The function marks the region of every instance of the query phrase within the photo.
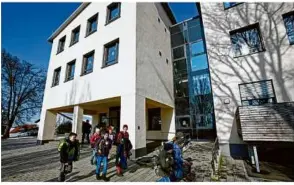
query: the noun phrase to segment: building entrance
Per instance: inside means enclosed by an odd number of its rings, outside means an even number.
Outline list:
[[[113,126],[116,133],[118,133],[120,130],[120,114],[121,108],[120,106],[118,107],[110,107],[109,110],[109,120],[108,124]]]

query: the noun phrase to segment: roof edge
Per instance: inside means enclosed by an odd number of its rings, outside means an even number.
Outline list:
[[[172,23],[172,24],[176,24],[177,23],[175,18],[172,12],[172,11],[169,6],[168,3],[164,2],[161,3],[161,4],[167,14],[170,19]]]
[[[67,26],[84,10],[91,2],[83,2],[67,19],[58,27],[48,39],[47,41],[52,43],[55,38],[63,31],[66,27]]]
[[[67,26],[84,10],[91,2],[84,2],[60,25],[47,40],[47,41],[52,43],[53,41],[66,27]],[[170,19],[172,23],[172,24],[176,24],[176,20],[168,4],[169,3],[161,3],[162,6]]]

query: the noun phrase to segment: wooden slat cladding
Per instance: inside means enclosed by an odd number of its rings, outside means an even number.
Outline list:
[[[252,106],[239,106],[237,114],[240,128],[241,126],[241,131],[242,137],[244,141],[272,141],[294,142],[294,102],[288,102],[286,103],[268,104],[264,105]]]
[[[249,83],[241,84],[239,85],[240,91],[241,100],[247,100],[258,99],[267,98],[271,98],[275,97],[275,96],[271,80],[264,80],[266,81],[261,81]]]

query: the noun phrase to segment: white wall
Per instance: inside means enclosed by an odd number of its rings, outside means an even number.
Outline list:
[[[110,3],[92,3],[77,17],[54,39],[53,43],[48,72],[43,108],[47,109],[82,103],[100,99],[134,93],[135,89],[135,64],[136,60],[135,49],[135,44],[136,8],[136,3],[121,3],[121,17],[113,22],[105,26],[106,16],[106,8]],[[119,49],[118,64],[101,69],[103,58],[103,45],[117,38],[119,38]],[[80,76],[81,72],[83,55],[94,49],[95,51],[93,72],[84,76]],[[87,19],[99,12],[98,24],[98,28],[96,32],[85,38],[87,22]],[[66,64],[76,58],[76,63],[74,80],[63,83],[65,79]],[[71,31],[79,25],[81,25],[79,42],[69,48]],[[59,85],[51,88],[54,69],[61,67],[61,73]],[[66,41],[64,51],[56,55],[58,42],[66,34]]]
[[[238,84],[246,82],[270,79],[273,79],[276,94],[278,102],[290,101],[294,101],[294,61],[294,45],[290,46],[282,18],[282,14],[289,12],[294,9],[294,3],[244,3],[224,11],[223,3],[201,3],[201,7],[208,53],[213,92],[215,113],[216,119],[217,135],[221,143],[243,143],[237,134],[234,116],[237,106],[241,105]],[[266,51],[259,53],[237,58],[234,58],[232,52],[229,31],[251,24],[259,22],[260,28]],[[230,99],[230,104],[223,104],[225,99]]]
[[[135,47],[136,21],[136,3],[122,3],[120,18],[105,26],[106,21],[107,7],[110,3],[108,3],[92,3],[88,6],[56,37],[53,41],[49,65],[48,69],[46,86],[44,96],[40,125],[44,124],[47,109],[67,106],[112,97],[130,94],[134,94],[135,90],[135,75],[136,51]],[[119,37],[119,50],[118,63],[102,69],[103,53],[104,44],[107,43]],[[92,73],[82,76],[81,73],[83,55],[95,49],[93,69]],[[88,19],[99,12],[97,31],[85,38]],[[76,59],[74,80],[64,82],[67,63]],[[69,47],[72,30],[80,25],[80,31],[79,42]],[[51,88],[54,70],[61,66],[61,72],[59,85]],[[63,37],[66,34],[66,39],[64,51],[56,55],[59,39]],[[44,131],[41,131],[38,138],[41,140]]]
[[[145,141],[146,143],[146,139],[170,139],[173,135],[166,132],[175,132],[175,123],[173,111],[174,103],[173,80],[173,72],[171,56],[171,50],[169,26],[171,25],[169,18],[160,3],[137,3],[137,7],[136,46],[137,51],[136,60],[137,60],[136,67],[136,94],[140,97],[144,97],[162,103],[171,107],[168,111],[164,108],[161,115],[162,119],[162,131],[147,131],[148,122],[145,117],[137,118],[137,123],[141,128],[145,128],[144,133],[137,131],[137,135],[140,133]],[[147,118],[147,109],[138,109],[137,112],[136,116],[146,114]],[[138,110],[146,111],[140,114]],[[162,56],[158,55],[160,50]],[[160,22],[158,22],[158,18],[160,18]],[[168,59],[168,63],[166,63],[166,59]],[[145,122],[147,124],[141,124]]]
[[[136,93],[140,95],[165,104],[174,107],[173,77],[172,65],[171,56],[171,51],[169,27],[171,24],[168,20],[167,16],[162,7],[159,3],[137,3],[137,12],[136,41],[137,54],[136,58],[137,62],[136,71]],[[159,56],[159,50],[162,54],[162,56]],[[158,18],[160,18],[161,22],[158,22]],[[166,59],[168,59],[168,64],[166,63]],[[166,33],[164,29],[164,28],[166,28]]]

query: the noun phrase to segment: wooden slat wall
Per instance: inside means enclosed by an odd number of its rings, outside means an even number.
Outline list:
[[[262,98],[266,98],[275,97],[274,91],[272,87],[272,81],[270,80],[266,80],[268,81],[263,81],[250,83],[244,84],[240,84],[240,90],[241,100],[248,100]]]
[[[238,114],[241,127],[241,131],[242,135],[244,141],[279,141],[294,142],[294,102],[289,103],[283,103],[271,104],[255,106],[243,106],[239,107],[239,114]]]

